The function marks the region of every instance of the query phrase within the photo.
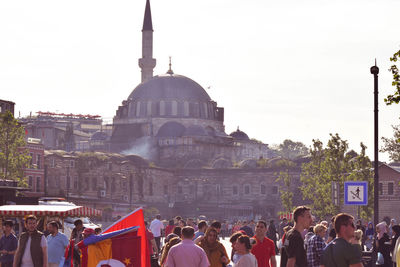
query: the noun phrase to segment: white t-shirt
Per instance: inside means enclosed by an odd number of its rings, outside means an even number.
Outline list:
[[[164,229],[164,225],[163,224],[160,220],[156,219],[155,219],[151,222],[150,227],[150,231],[153,233],[154,237],[160,237],[161,235],[161,230]]]
[[[21,267],[34,267],[33,261],[32,260],[30,246],[31,248],[31,238],[30,235],[27,241],[24,253],[22,257],[21,263]],[[43,249],[43,247],[47,247],[47,243],[46,239],[44,235],[42,235],[40,245]]]

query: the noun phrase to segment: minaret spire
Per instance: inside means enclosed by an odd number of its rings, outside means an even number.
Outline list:
[[[150,0],[146,0],[146,4],[142,32],[142,58],[139,59],[139,66],[141,69],[141,82],[145,82],[153,77],[153,70],[156,65],[156,59],[153,58],[153,33],[152,20],[151,13]]]
[[[169,71],[168,69],[167,74],[171,74],[170,75],[174,74],[174,72],[172,70],[171,55],[169,58]]]

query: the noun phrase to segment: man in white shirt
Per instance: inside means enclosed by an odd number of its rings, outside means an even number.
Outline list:
[[[161,232],[163,228],[164,230],[164,226],[160,219],[161,219],[161,215],[158,214],[154,220],[151,223],[149,228],[153,235],[159,252],[160,250],[160,246]]]

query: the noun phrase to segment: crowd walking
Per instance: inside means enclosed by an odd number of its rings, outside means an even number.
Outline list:
[[[156,215],[149,223],[145,222],[146,234],[152,267],[259,267],[361,267],[371,264],[369,254],[377,253],[376,265],[384,267],[400,267],[400,227],[394,219],[387,222],[383,221],[375,226],[370,222],[364,225],[360,219],[356,221],[350,214],[342,213],[332,216],[330,225],[326,220],[317,221],[313,216],[310,207],[300,206],[293,211],[293,222],[284,218],[277,226],[272,219],[268,223],[264,220],[244,220],[240,222],[195,220],[191,218],[184,220],[180,215],[168,221],[163,221],[160,215]],[[81,241],[92,235],[101,234],[101,229],[84,228],[81,219],[75,220],[70,240],[60,231],[61,225],[58,221],[49,221],[45,227],[45,234],[37,230],[38,220],[34,215],[25,217],[25,230],[17,237],[13,229],[14,225],[12,220],[4,220],[3,225],[3,234],[0,239],[1,267],[58,267],[64,261],[64,254],[69,245],[73,244],[73,257],[72,266],[77,267],[86,266],[82,261],[83,256],[89,253]],[[231,246],[229,256],[225,245],[225,236],[229,236]],[[275,258],[280,255],[280,262]]]

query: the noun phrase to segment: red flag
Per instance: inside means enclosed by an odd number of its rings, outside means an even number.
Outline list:
[[[143,209],[139,208],[119,220],[110,226],[106,229],[105,229],[103,233],[106,233],[115,231],[128,228],[134,226],[140,226],[137,232],[137,236],[141,237],[141,257],[142,267],[151,267],[150,260],[149,243],[148,243],[144,221]]]

